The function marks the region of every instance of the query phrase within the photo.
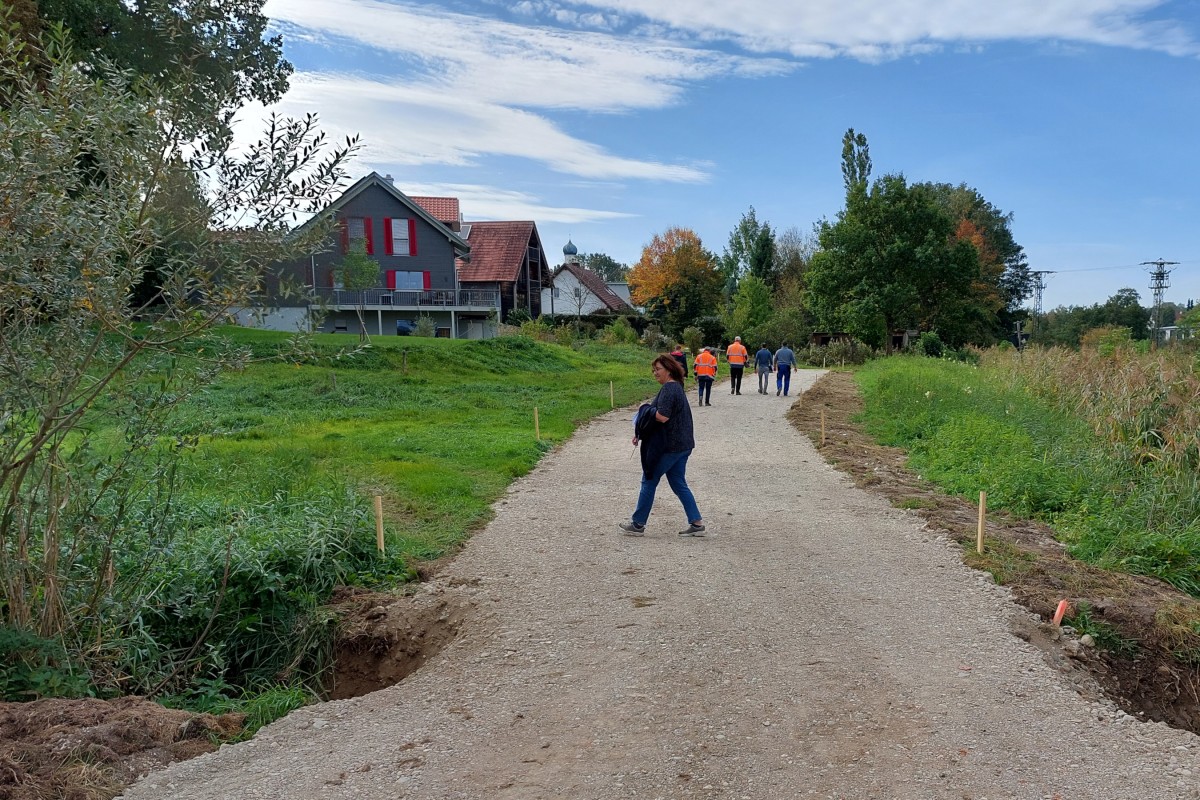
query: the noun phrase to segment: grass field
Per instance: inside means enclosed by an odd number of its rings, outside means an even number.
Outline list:
[[[514,479],[532,470],[542,455],[590,418],[647,397],[657,388],[648,371],[653,354],[641,347],[588,344],[566,347],[514,335],[480,342],[411,337],[376,338],[362,348],[356,336],[322,335],[295,351],[281,334],[232,328],[221,334],[255,355],[246,369],[220,376],[180,406],[161,435],[159,466],[167,462],[172,482],[145,482],[143,492],[121,498],[121,545],[114,549],[110,596],[94,620],[81,627],[80,641],[46,642],[27,635],[0,636],[0,650],[11,656],[0,670],[0,689],[9,700],[50,695],[147,694],[196,709],[221,709],[233,702],[281,713],[317,690],[330,665],[335,620],[323,608],[336,586],[347,584],[392,590],[415,577],[418,564],[451,553],[490,518],[490,506]],[[383,497],[386,554],[377,553],[373,498]],[[93,440],[118,443],[123,433],[119,418]],[[80,562],[81,574],[104,576],[104,567]]]
[[[1192,468],[1180,468],[1176,459],[1157,458],[1153,449],[1130,450],[1124,439],[1110,439],[1074,406],[1053,402],[1033,389],[1039,363],[1030,357],[1023,365],[998,354],[994,360],[985,357],[980,367],[921,357],[898,357],[872,362],[856,374],[866,400],[865,424],[881,442],[907,449],[912,469],[949,492],[972,498],[986,490],[989,506],[1051,523],[1076,557],[1105,568],[1158,577],[1193,595],[1200,596],[1200,482]],[[1114,420],[1111,429],[1125,431],[1135,424]],[[1139,407],[1129,406],[1131,418],[1143,413]],[[1022,378],[1022,369],[1028,370],[1029,380]]]

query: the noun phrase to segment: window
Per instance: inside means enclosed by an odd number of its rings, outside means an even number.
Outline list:
[[[416,235],[416,219],[384,218],[385,247],[387,255],[404,256],[417,256]]]
[[[348,253],[355,249],[361,248],[362,251],[368,254],[373,254],[373,248],[371,219],[364,217],[347,217],[343,222],[342,228],[343,246],[343,252]]]
[[[403,291],[424,291],[431,289],[431,275],[429,271],[402,271],[394,270],[387,273],[388,288]]]

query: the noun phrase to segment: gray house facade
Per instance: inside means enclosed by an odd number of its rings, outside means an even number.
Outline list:
[[[500,304],[499,292],[465,288],[460,284],[455,260],[470,260],[470,245],[450,226],[435,218],[424,208],[395,187],[391,179],[373,172],[355,183],[322,213],[335,215],[336,225],[325,249],[305,260],[282,265],[281,275],[290,285],[307,287],[308,298],[286,301],[276,292],[274,306],[256,317],[264,327],[355,333],[363,326],[369,335],[394,335],[408,333],[422,317],[432,321],[437,335],[452,338],[486,338]],[[347,254],[355,250],[363,252],[380,266],[375,287],[350,289],[342,284],[339,266]]]

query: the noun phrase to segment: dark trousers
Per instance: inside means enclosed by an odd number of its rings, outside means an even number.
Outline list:
[[[708,376],[697,376],[699,396],[699,402],[703,404],[710,401],[712,387],[714,379]]]
[[[744,366],[730,366],[731,394],[740,394],[742,379],[744,370]]]
[[[777,374],[777,394],[780,389],[786,397],[790,388],[790,378],[791,366],[786,364],[779,364]]]

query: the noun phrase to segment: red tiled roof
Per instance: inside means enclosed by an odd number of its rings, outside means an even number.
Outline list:
[[[459,198],[411,196],[408,198],[420,206],[438,221],[447,225],[459,222],[460,218]]]
[[[584,286],[603,303],[609,311],[619,311],[631,308],[624,300],[609,289],[600,275],[576,263],[568,263],[561,266],[555,275],[565,271],[569,272]]]
[[[534,235],[535,227],[533,221],[492,221],[464,223],[464,231],[470,225],[467,240],[471,250],[469,263],[458,261],[460,282],[509,282],[517,280]]]

